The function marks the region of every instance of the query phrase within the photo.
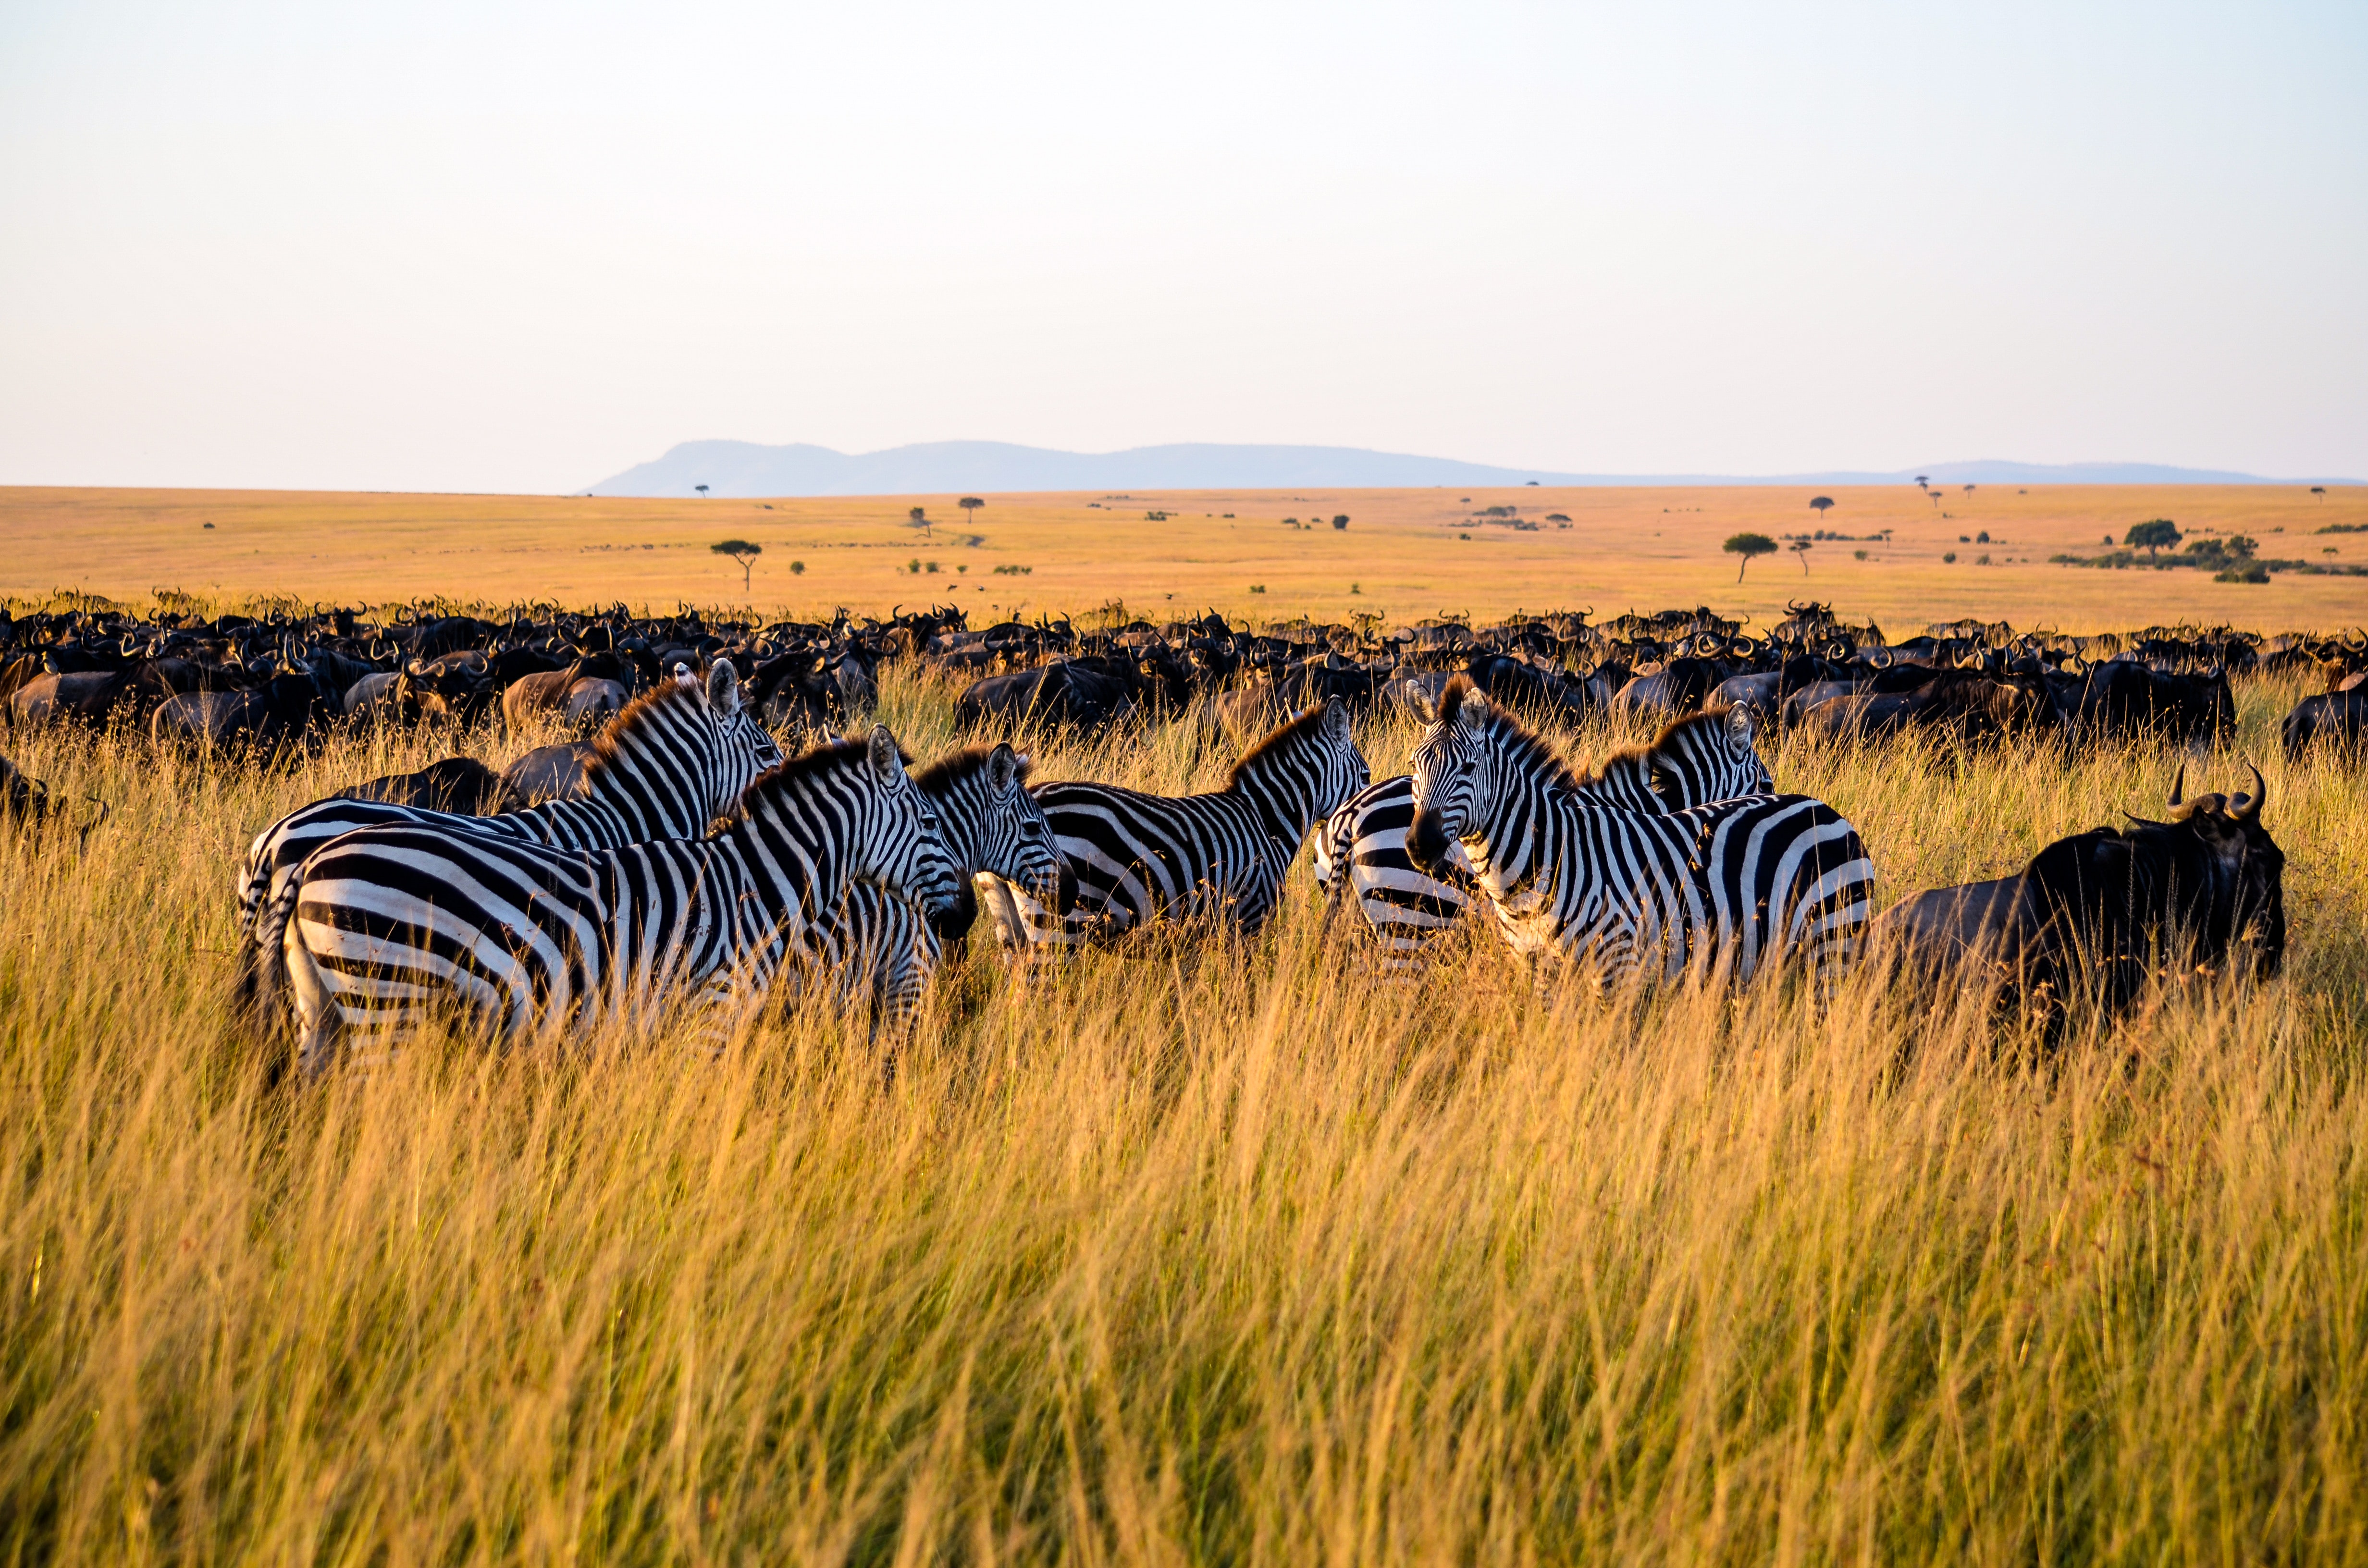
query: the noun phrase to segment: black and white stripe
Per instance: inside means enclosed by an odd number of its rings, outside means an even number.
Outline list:
[[[717,1036],[764,998],[784,966],[805,957],[814,925],[860,881],[943,918],[954,910],[960,890],[928,796],[912,785],[893,738],[883,727],[866,743],[823,746],[765,775],[746,790],[738,820],[714,836],[576,852],[412,823],[352,831],[318,851],[302,866],[280,952],[304,1069],[318,1072],[347,1031],[405,1024],[442,1007],[464,1013],[502,1036],[611,1024],[647,1028],[672,1000],[696,994],[695,1028]]]
[[[1041,807],[1025,787],[1030,760],[1000,744],[958,751],[918,771],[913,782],[932,802],[942,838],[961,882],[958,924],[966,930],[977,911],[975,880],[1012,882],[1042,907],[1066,908],[1076,887],[1054,844],[1053,831]],[[838,1001],[871,1010],[875,1031],[899,1037],[909,1029],[929,979],[940,963],[945,938],[916,905],[866,881],[851,886],[843,901],[818,922],[809,939],[817,971],[829,976]]]
[[[528,810],[480,817],[367,801],[334,799],[314,802],[275,822],[252,842],[238,880],[235,1005],[243,1009],[269,1004],[257,989],[267,981],[287,915],[286,897],[298,869],[313,852],[343,834],[369,827],[416,824],[459,835],[518,841],[575,850],[595,850],[640,842],[698,837],[730,811],[755,778],[783,761],[779,745],[744,708],[733,666],[719,659],[702,684],[687,670],[632,703],[596,737],[585,798],[555,801]]]
[[[1033,790],[1076,883],[1076,906],[1064,915],[1001,879],[984,879],[999,934],[1008,946],[1060,945],[1112,937],[1154,923],[1214,922],[1249,932],[1258,929],[1277,907],[1288,867],[1309,831],[1371,778],[1343,705],[1327,702],[1297,716],[1244,756],[1222,790],[1181,797],[1157,796],[1103,784],[1061,781]]]
[[[1408,966],[1431,941],[1469,915],[1478,894],[1460,844],[1450,845],[1448,865],[1436,876],[1416,865],[1406,845],[1415,814],[1413,778],[1403,774],[1376,781],[1333,812],[1316,835],[1315,875],[1318,887],[1333,899],[1349,896],[1393,970]],[[1671,723],[1650,744],[1615,753],[1576,788],[1585,796],[1624,809],[1656,814],[1773,791],[1773,779],[1756,750],[1757,718],[1750,709],[1739,706],[1719,712],[1694,715]]]
[[[1608,982],[1701,976],[1742,982],[1779,960],[1797,958],[1826,982],[1852,956],[1871,911],[1872,868],[1853,826],[1821,801],[1804,796],[1757,795],[1668,812],[1640,812],[1591,795],[1547,745],[1459,677],[1441,693],[1439,713],[1414,753],[1414,820],[1408,845],[1417,865],[1443,865],[1450,844],[1462,842],[1476,885],[1494,908],[1499,929],[1518,950],[1553,953],[1591,963]]]

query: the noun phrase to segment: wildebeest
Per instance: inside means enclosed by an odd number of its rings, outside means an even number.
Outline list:
[[[7,757],[0,755],[0,819],[11,824],[21,823],[39,825],[58,809],[42,782],[25,774]]]
[[[2056,1008],[2075,994],[2092,994],[2109,1014],[2126,1008],[2156,970],[2175,962],[2215,969],[2237,955],[2253,977],[2274,975],[2282,962],[2285,931],[2283,894],[2283,855],[2260,820],[2266,791],[2257,768],[2251,795],[2203,794],[2182,804],[2183,768],[2170,793],[2169,821],[2134,820],[2128,828],[2100,827],[2051,843],[2013,877],[1918,892],[1892,906],[1876,923],[1920,966],[1952,970],[1968,966],[1988,969],[2009,993]]]
[[[416,771],[380,777],[336,791],[328,798],[373,801],[462,814],[491,815],[518,802],[501,776],[476,758],[455,756],[438,760]]]
[[[985,677],[966,688],[957,700],[957,720],[966,731],[988,725],[1014,726],[1030,722],[1047,725],[1067,725],[1088,733],[1133,710],[1136,700],[1130,682],[1064,659],[1036,668]]]
[[[2368,686],[2353,686],[2332,692],[2303,698],[2282,722],[2284,752],[2290,758],[2301,756],[2317,741],[2356,754],[2368,743]]]
[[[518,804],[529,806],[553,800],[579,798],[584,792],[586,768],[595,751],[590,742],[558,743],[532,749],[511,763],[499,776],[500,784]]]

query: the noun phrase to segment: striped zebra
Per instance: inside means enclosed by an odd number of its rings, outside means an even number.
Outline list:
[[[734,1022],[763,999],[784,965],[799,960],[814,923],[864,881],[942,919],[955,913],[960,891],[928,795],[913,786],[893,737],[882,726],[865,742],[826,744],[768,771],[747,789],[736,821],[707,840],[665,840],[580,852],[413,823],[352,831],[318,851],[303,865],[280,951],[304,1072],[317,1074],[347,1032],[412,1022],[440,1008],[460,1011],[508,1039],[537,1029],[651,1026],[671,1000],[693,996],[692,1027],[701,1038],[726,1038]]]
[[[1415,814],[1413,778],[1404,774],[1375,781],[1333,813],[1315,836],[1315,882],[1329,899],[1353,894],[1359,911],[1394,971],[1410,966],[1424,947],[1467,915],[1477,893],[1461,843],[1450,845],[1448,864],[1436,877],[1415,865],[1406,843]],[[1577,787],[1583,795],[1628,810],[1661,813],[1726,800],[1773,793],[1773,779],[1756,750],[1757,718],[1748,707],[1739,706],[1675,721],[1647,744],[1614,753]]]
[[[1025,784],[1030,762],[1005,744],[954,752],[915,773],[913,782],[934,804],[940,834],[960,881],[960,925],[967,929],[978,909],[974,881],[1001,880],[1028,890],[1037,903],[1064,910],[1074,898],[1075,881],[1054,844],[1052,827]],[[928,983],[941,960],[945,937],[912,901],[894,896],[873,881],[852,884],[842,903],[818,921],[809,941],[815,971],[827,975],[837,1001],[871,1009],[875,1032],[899,1037],[908,1031]]]
[[[1076,883],[1076,905],[1064,915],[1000,878],[983,879],[998,933],[1007,947],[1069,946],[1119,936],[1153,923],[1221,922],[1248,933],[1261,927],[1279,903],[1287,869],[1311,829],[1371,778],[1344,706],[1326,702],[1300,714],[1257,744],[1235,765],[1223,790],[1179,797],[1157,796],[1103,784],[1059,781],[1033,790]]]
[[[296,874],[307,858],[335,837],[356,829],[412,824],[456,835],[514,840],[574,850],[592,850],[646,841],[697,837],[732,810],[743,790],[760,774],[782,762],[779,745],[743,707],[739,682],[729,662],[717,660],[702,685],[687,668],[628,705],[594,741],[585,798],[554,801],[528,810],[480,817],[366,801],[330,799],[307,805],[272,824],[253,840],[239,875],[234,1009],[268,1018],[276,1009],[266,992]]]
[[[1756,795],[1668,812],[1644,812],[1595,797],[1547,744],[1459,676],[1442,690],[1436,717],[1414,752],[1414,818],[1408,845],[1417,866],[1440,867],[1460,840],[1473,864],[1474,883],[1494,907],[1502,932],[1518,951],[1555,953],[1592,962],[1607,982],[1699,975],[1741,982],[1790,955],[1801,957],[1824,984],[1852,957],[1870,914],[1873,869],[1853,826],[1823,802],[1802,795]]]

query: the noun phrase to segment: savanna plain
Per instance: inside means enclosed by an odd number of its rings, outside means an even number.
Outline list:
[[[427,1036],[382,1068],[291,1089],[225,1023],[233,865],[249,835],[294,804],[454,749],[454,737],[361,729],[272,768],[159,752],[135,734],[11,736],[9,754],[58,791],[108,803],[97,829],[0,837],[0,1545],[13,1562],[1399,1562],[2368,1561],[2368,830],[2356,764],[2281,755],[2276,728],[2301,685],[2241,681],[2237,728],[2217,748],[1768,744],[1779,787],[1824,796],[1859,825],[1885,896],[2010,870],[2052,837],[2162,806],[2175,770],[2229,790],[2258,762],[2287,869],[2290,950],[2275,981],[2169,978],[2117,1025],[2083,1017],[2051,1043],[1972,993],[1907,984],[1870,963],[1821,1006],[1796,985],[1610,995],[1522,970],[1483,931],[1406,983],[1383,979],[1305,877],[1265,933],[1014,970],[976,933],[892,1070],[859,1021],[790,1006],[710,1062],[657,1032],[506,1051]],[[1952,591],[1984,568],[1900,560],[1898,583],[1844,592],[1813,549],[1808,587],[1899,635],[1959,613],[2128,627],[2180,618],[2166,593],[2258,608],[2210,619],[2323,627],[2362,619],[2356,578],[2219,585],[2202,574],[2032,567],[2014,604]],[[1418,519],[1388,549],[1381,503],[1354,492],[1322,509],[1378,519],[1292,546],[1361,545],[1393,616],[1571,604],[1561,582],[1424,571],[1414,551],[1483,545]],[[41,557],[13,491],[7,591],[340,593],[330,569],[251,581],[163,550],[107,566],[108,497],[86,494],[82,572]],[[1039,772],[1176,791],[1219,784],[1238,741],[1192,717],[1108,737],[1022,734]],[[1794,561],[1757,562],[1738,598],[1711,535],[1750,524],[1718,516],[1665,568],[1601,546],[1602,613],[1803,592]],[[1012,548],[1078,579],[1051,610],[1116,597],[1240,610],[1228,578],[1053,552],[1066,517]],[[889,665],[878,714],[923,759],[954,745],[951,685]],[[464,563],[388,563],[370,598],[510,594]],[[719,600],[721,559],[694,593],[633,578],[571,580],[518,598]],[[619,528],[704,552],[715,503],[666,504]],[[2177,492],[2055,520],[2089,537],[2206,501]],[[2274,526],[2224,497],[2229,531],[2297,533],[2356,502],[2295,497]],[[1416,727],[1377,714],[1359,733],[1376,774],[1404,770]],[[1260,561],[1274,614],[1359,608],[1316,593]],[[1483,548],[1578,550],[1579,512],[1529,491],[1575,525]],[[1642,736],[1593,722],[1555,735],[1579,759]],[[788,583],[760,603],[918,603]],[[474,733],[456,746],[498,762],[549,736]],[[843,526],[894,529],[899,559],[923,555],[897,506]]]

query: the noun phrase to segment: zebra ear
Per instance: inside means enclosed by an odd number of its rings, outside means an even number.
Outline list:
[[[1337,738],[1347,735],[1349,731],[1349,715],[1344,703],[1335,700],[1326,703],[1321,727],[1326,734]]]
[[[1019,776],[1019,763],[1008,743],[996,744],[988,758],[987,772],[991,790],[999,794],[1012,788]]]
[[[706,684],[706,692],[710,702],[718,711],[728,715],[737,712],[740,705],[740,689],[735,669],[729,660],[718,658],[710,669]]]
[[[687,687],[696,687],[697,678],[688,663],[678,662],[674,665],[674,677],[678,684]]]
[[[1456,716],[1466,727],[1475,729],[1485,726],[1488,722],[1491,710],[1488,698],[1476,686],[1465,691]]]
[[[1749,748],[1754,743],[1757,728],[1757,716],[1750,704],[1738,704],[1729,710],[1726,721],[1730,740],[1740,748]]]
[[[867,747],[868,760],[876,776],[885,784],[892,784],[904,778],[904,767],[899,748],[894,735],[885,725],[876,725],[870,735]]]

